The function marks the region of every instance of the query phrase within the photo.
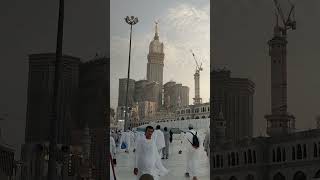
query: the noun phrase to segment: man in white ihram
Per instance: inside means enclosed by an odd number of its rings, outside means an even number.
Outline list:
[[[119,143],[119,146],[120,150],[123,150],[122,147],[123,144],[125,144],[125,152],[128,153],[129,153],[131,146],[132,138],[133,138],[130,132],[130,130],[126,130],[128,131],[122,133],[121,136]]]
[[[200,148],[198,147],[194,147],[192,143],[193,143],[193,136],[196,135],[198,139],[199,143],[199,147],[201,145],[199,137],[198,132],[193,129],[193,125],[191,124],[189,124],[189,131],[185,132],[185,141],[184,143],[186,152],[187,166],[185,176],[188,177],[193,177],[193,179],[191,180],[195,180],[199,179],[196,177],[199,176],[199,168],[200,170],[199,162]]]
[[[153,134],[152,139],[155,141],[160,157],[162,153],[162,150],[165,146],[165,141],[164,134],[160,129],[160,125],[158,125],[157,124],[156,129]]]
[[[111,158],[113,159],[110,159],[110,180],[114,180],[115,174],[114,175],[114,170],[112,166],[114,166],[114,164],[112,164],[113,162],[112,160],[117,158],[115,157],[116,153],[116,145],[113,137],[110,136],[110,148]]]
[[[152,176],[153,176],[154,180],[159,180],[161,175],[162,177],[168,173],[168,171],[162,164],[160,155],[159,155],[157,147],[152,136],[154,130],[152,126],[147,126],[145,132],[145,136],[137,139],[136,144],[135,159],[135,163],[134,174],[137,175],[137,179],[139,180],[140,177],[144,174],[148,174]]]

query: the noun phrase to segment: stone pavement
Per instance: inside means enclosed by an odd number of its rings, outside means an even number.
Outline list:
[[[181,141],[179,140],[179,136],[175,136],[173,141],[170,145],[170,156],[168,160],[162,160],[164,166],[170,171],[168,175],[161,177],[160,180],[187,180],[193,178],[188,178],[184,177],[186,166],[186,158],[184,153],[178,154],[179,149],[180,151]],[[115,171],[117,176],[117,180],[136,180],[136,176],[133,174],[134,158],[135,154],[131,151],[129,154],[121,152],[117,156],[117,166],[115,167]],[[202,144],[204,135],[200,135],[201,144],[200,148],[201,154],[199,159],[200,163],[201,175],[197,178],[200,180],[210,180],[210,172],[209,162],[206,154],[203,148]]]

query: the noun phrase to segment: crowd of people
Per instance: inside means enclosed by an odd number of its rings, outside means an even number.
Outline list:
[[[169,158],[169,151],[170,143],[172,143],[173,137],[173,132],[166,127],[164,127],[162,132],[160,125],[157,125],[155,129],[151,126],[147,126],[144,132],[128,130],[124,131],[111,131],[110,140],[110,179],[116,180],[116,174],[114,170],[117,163],[116,159],[118,153],[135,153],[135,160],[133,174],[137,176],[137,180],[158,180],[169,173],[168,169],[164,167],[162,160],[165,160]],[[192,124],[190,124],[187,131],[182,131],[181,136],[183,137],[181,143],[186,155],[186,169],[185,176],[193,179],[191,180],[197,180],[199,175],[199,166],[200,142],[200,138],[197,131],[193,128]],[[209,157],[209,148],[210,136],[208,131],[202,144]]]

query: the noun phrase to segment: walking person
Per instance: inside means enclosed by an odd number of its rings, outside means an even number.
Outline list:
[[[156,144],[153,138],[152,137],[154,130],[152,126],[147,126],[145,132],[145,136],[137,139],[137,145],[135,155],[135,163],[134,174],[137,175],[137,179],[139,180],[144,174],[148,174],[152,176],[154,180],[159,180],[161,175],[162,177],[168,173],[168,170],[162,165],[161,158],[158,151]]]
[[[113,163],[114,165],[118,164],[116,162],[116,146],[114,138],[110,136],[110,151]]]
[[[193,125],[191,124],[189,124],[188,129],[190,130],[185,133],[185,140],[184,144],[185,144],[187,164],[185,176],[188,177],[192,177],[192,180],[198,180],[199,172],[200,167],[199,167],[200,143],[201,145],[200,140],[197,131],[193,129]]]
[[[163,149],[163,155],[162,159],[168,159],[169,153],[169,147],[170,141],[169,143],[170,139],[170,134],[167,129],[167,127],[164,127],[164,131],[165,147]]]
[[[119,142],[120,150],[125,150],[126,153],[129,153],[130,151],[131,146],[132,136],[129,130],[125,131],[127,132],[122,132],[121,137]]]
[[[152,137],[154,140],[156,144],[158,151],[158,152],[161,157],[162,151],[162,150],[165,146],[165,144],[164,135],[160,128],[160,125],[157,125]]]

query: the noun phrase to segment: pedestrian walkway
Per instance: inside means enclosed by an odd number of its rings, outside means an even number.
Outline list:
[[[180,154],[178,153],[181,148],[181,141],[178,136],[176,137],[170,145],[169,159],[162,160],[164,166],[169,170],[170,170],[169,174],[165,176],[160,178],[160,180],[186,180],[190,178],[184,177],[186,166],[186,157],[184,153]],[[131,151],[129,154],[125,153],[119,153],[117,156],[117,165],[115,171],[117,176],[117,180],[135,180],[136,178],[133,173],[134,165],[134,160],[135,156],[131,149]],[[208,159],[202,145],[200,147],[201,154],[199,159],[200,163],[200,167],[201,175],[197,178],[200,180],[209,180],[210,178],[209,173],[210,175],[210,168]],[[201,144],[203,141],[203,137],[201,134]]]

